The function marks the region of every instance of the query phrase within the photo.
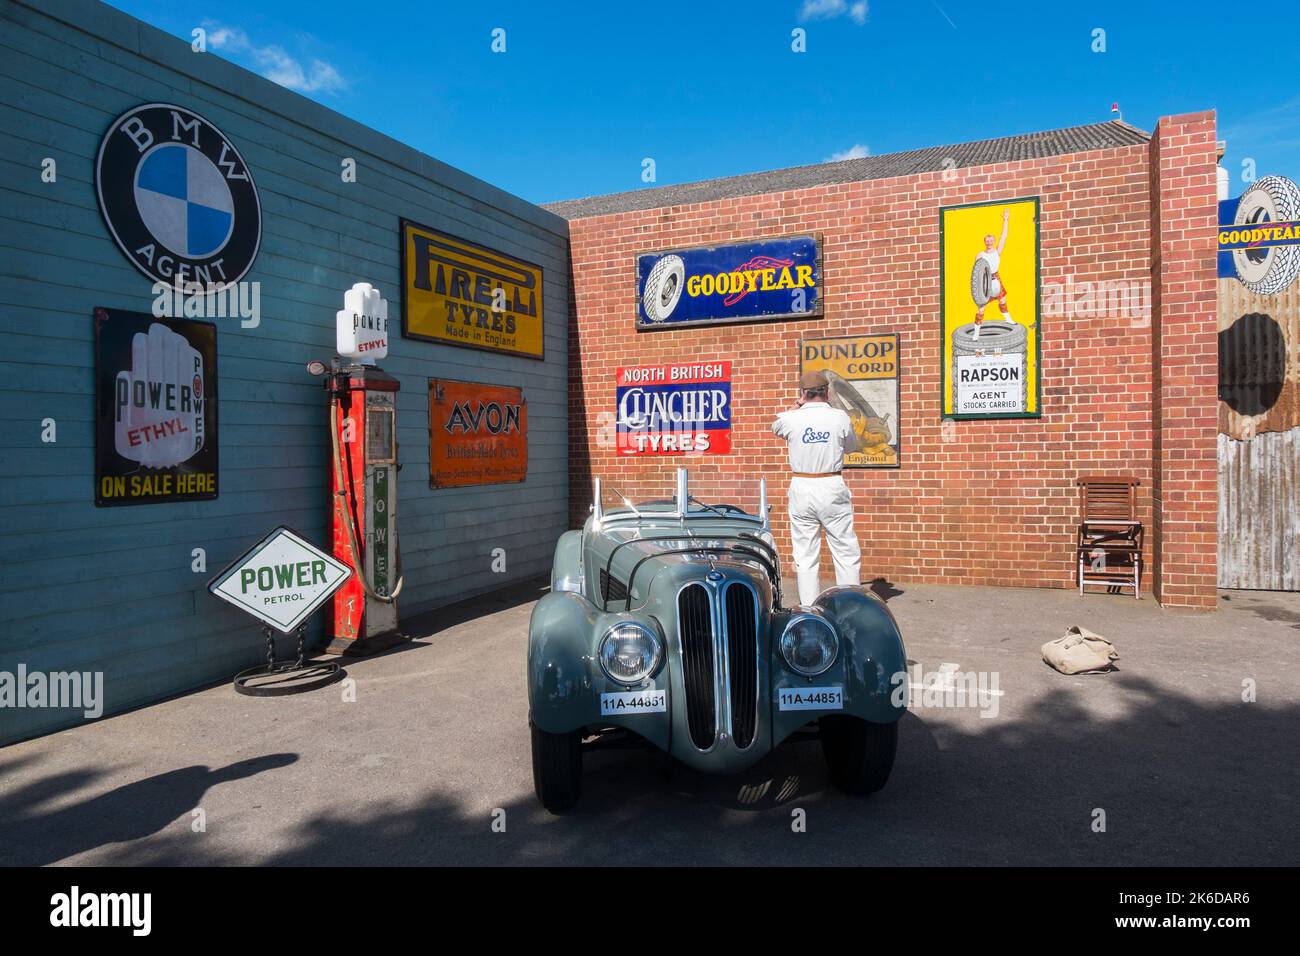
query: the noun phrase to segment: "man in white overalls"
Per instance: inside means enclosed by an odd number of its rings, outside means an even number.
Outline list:
[[[841,475],[844,454],[857,449],[857,439],[848,414],[827,404],[829,378],[821,371],[805,373],[801,378],[798,408],[781,413],[772,424],[772,431],[787,442],[792,475],[788,503],[800,605],[811,605],[820,592],[819,569],[822,532],[824,528],[834,562],[837,585],[860,585],[860,546],[854,531],[850,492]]]

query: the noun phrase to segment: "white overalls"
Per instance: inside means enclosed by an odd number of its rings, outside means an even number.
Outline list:
[[[789,490],[788,504],[800,605],[811,605],[820,592],[819,570],[822,529],[826,534],[835,567],[837,585],[860,585],[860,547],[854,531],[850,492],[840,473],[844,454],[856,450],[857,440],[847,413],[818,400],[779,415],[772,425],[772,432],[787,441],[791,468],[794,473]]]

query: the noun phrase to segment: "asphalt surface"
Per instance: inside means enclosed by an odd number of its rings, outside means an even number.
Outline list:
[[[980,864],[1190,865],[1300,863],[1300,827],[1293,812],[1300,781],[1295,737],[1300,727],[1300,594],[1223,591],[1218,614],[1163,611],[1150,599],[1062,591],[880,585],[904,632],[910,658],[924,669],[996,672],[1000,694],[966,707],[921,706],[904,717],[895,772],[885,790],[867,799],[845,796],[829,785],[818,742],[788,744],[738,777],[707,777],[643,752],[601,752],[586,757],[584,798],[575,813],[555,818],[539,808],[532,793],[524,670],[528,617],[541,585],[518,587],[410,622],[419,636],[399,651],[346,664],[356,701],[345,701],[341,684],[290,698],[250,699],[222,686],[0,750],[0,864],[159,864]],[[1075,623],[1110,637],[1121,654],[1117,673],[1066,678],[1043,665],[1038,648]],[[1256,700],[1243,702],[1243,681],[1254,680]]]

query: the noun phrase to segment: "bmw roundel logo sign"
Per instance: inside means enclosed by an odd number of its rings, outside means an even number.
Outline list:
[[[251,173],[236,148],[217,127],[192,110],[169,104],[152,103],[136,107],[114,120],[101,143],[96,164],[96,186],[102,214],[112,236],[128,259],[150,279],[179,287],[198,282],[208,291],[220,290],[240,280],[252,266],[260,246],[261,218],[259,197]]]

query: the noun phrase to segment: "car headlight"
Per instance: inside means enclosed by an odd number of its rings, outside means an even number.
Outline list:
[[[610,679],[625,685],[634,685],[644,680],[655,671],[662,657],[663,644],[657,635],[642,625],[631,622],[622,622],[610,628],[599,645],[598,656],[602,669]]]
[[[782,635],[780,645],[782,653],[788,665],[799,674],[808,677],[819,675],[831,667],[837,657],[839,644],[838,638],[832,626],[822,618],[813,615],[799,614],[791,618]]]

